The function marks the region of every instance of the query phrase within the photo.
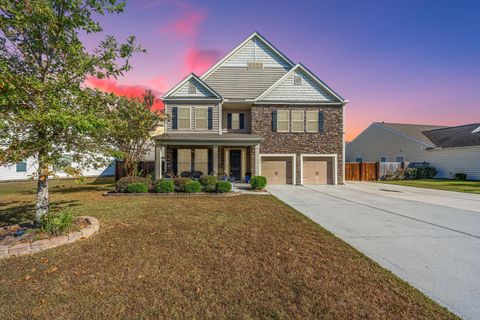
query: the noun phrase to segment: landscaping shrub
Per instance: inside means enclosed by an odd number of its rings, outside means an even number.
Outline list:
[[[184,192],[184,187],[187,182],[192,181],[190,178],[179,177],[174,179],[174,183],[175,185],[176,191],[180,192]]]
[[[210,176],[205,176],[201,177],[199,181],[206,192],[213,192],[216,190],[216,186],[218,181],[218,178],[215,176],[208,175]]]
[[[53,236],[57,236],[61,235],[65,233],[73,227],[74,216],[73,212],[69,209],[59,213],[50,213],[43,216],[40,227],[42,231]]]
[[[155,186],[155,192],[160,193],[171,193],[175,191],[175,185],[173,180],[169,179],[163,179],[159,181],[158,181]]]
[[[127,193],[147,193],[148,191],[148,186],[146,183],[140,182],[134,182],[136,183],[131,183],[127,185],[127,187],[125,191]]]
[[[267,183],[267,181],[266,177],[262,176],[253,176],[250,181],[250,183],[251,187],[255,190],[262,190],[266,187]]]
[[[129,184],[136,183],[143,183],[147,185],[149,184],[149,179],[145,177],[131,176],[133,177],[124,177],[118,180],[116,184],[116,188],[117,192],[126,192],[127,187]]]
[[[218,181],[215,188],[217,192],[222,193],[226,193],[231,191],[232,187],[231,183],[228,181]]]
[[[431,166],[426,166],[428,167],[420,168],[409,168],[405,169],[404,174],[405,179],[409,180],[422,179],[432,179],[437,173],[438,172],[436,168]]]
[[[455,177],[455,180],[460,180],[464,181],[467,180],[467,174],[463,173],[456,173],[454,177]]]
[[[201,190],[201,184],[197,181],[191,180],[187,182],[186,182],[183,187],[185,193],[199,193]]]

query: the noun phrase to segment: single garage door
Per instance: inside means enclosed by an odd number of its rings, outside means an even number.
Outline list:
[[[262,157],[261,166],[261,174],[267,178],[267,183],[270,185],[289,184],[293,184],[292,173],[293,163],[292,158],[284,157]]]
[[[329,157],[303,157],[303,185],[312,185],[333,184],[334,182],[333,158]]]

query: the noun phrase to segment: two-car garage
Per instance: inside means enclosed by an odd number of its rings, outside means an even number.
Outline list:
[[[336,184],[337,160],[336,155],[308,154],[300,154],[300,179],[299,183],[303,185],[311,185]],[[260,156],[261,160],[260,174],[267,178],[268,184],[272,185],[293,184],[297,181],[296,174],[297,158],[295,154],[263,154]]]

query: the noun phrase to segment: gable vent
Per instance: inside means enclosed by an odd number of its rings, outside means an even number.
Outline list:
[[[294,85],[302,85],[302,77],[299,75],[295,75],[294,78]]]
[[[188,93],[191,94],[195,94],[197,93],[197,89],[194,83],[193,82],[189,82],[188,87]]]
[[[247,62],[247,69],[250,70],[263,70],[264,68],[263,63],[261,62]]]

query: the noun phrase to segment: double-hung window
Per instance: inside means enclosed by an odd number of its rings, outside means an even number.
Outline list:
[[[318,132],[319,130],[319,119],[318,121],[319,112],[315,110],[310,110],[306,111],[306,131],[309,132]]]
[[[191,150],[189,149],[178,149],[177,154],[177,158],[178,174],[180,174],[183,172],[190,172],[191,170]]]
[[[195,107],[195,129],[198,130],[207,130],[208,128],[208,108],[206,107]]]
[[[292,115],[292,132],[304,132],[304,111],[302,110],[293,110],[291,111]]]
[[[199,171],[206,175],[208,174],[208,149],[195,149],[194,169],[195,171]]]
[[[280,132],[289,132],[289,111],[287,110],[278,110],[277,113],[277,131]]]
[[[190,122],[191,112],[190,107],[178,107],[178,129],[190,129],[191,124]]]

